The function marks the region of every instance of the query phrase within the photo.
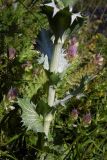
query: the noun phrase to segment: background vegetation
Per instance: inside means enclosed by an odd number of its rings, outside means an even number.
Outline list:
[[[49,29],[49,25],[47,19],[40,11],[39,7],[42,2],[41,0],[35,1],[26,0],[22,1],[21,0],[17,1],[7,0],[9,1],[0,1],[0,156],[1,160],[12,160],[10,159],[19,160],[51,160],[55,159],[60,160],[107,160],[107,80],[107,32],[106,28],[107,20],[107,12],[106,1],[95,0],[87,1],[79,0],[82,1],[75,6],[75,10],[81,11],[86,16],[85,21],[82,27],[79,31],[76,31],[72,34],[77,37],[79,43],[78,56],[75,58],[71,59],[71,67],[68,68],[62,80],[58,83],[57,94],[56,92],[58,98],[63,98],[68,92],[73,92],[76,88],[81,89],[81,93],[71,98],[63,107],[59,104],[54,121],[51,127],[51,133],[48,140],[44,140],[42,135],[34,132],[32,130],[28,131],[25,126],[23,126],[21,117],[22,113],[20,106],[17,103],[17,97],[29,98],[35,104],[39,101],[41,110],[46,107],[42,101],[46,102],[47,96],[46,86],[49,81],[47,73],[37,61],[39,54],[35,47],[36,38],[39,32],[43,28]],[[101,66],[99,61],[95,62],[95,57],[99,52],[102,58],[103,56],[103,63]],[[67,49],[68,40],[64,47]],[[91,79],[86,80],[88,75]],[[42,137],[40,144],[39,137]],[[85,83],[86,85],[80,86]]]

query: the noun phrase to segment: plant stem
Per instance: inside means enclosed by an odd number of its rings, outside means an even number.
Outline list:
[[[51,112],[49,112],[46,116],[44,122],[44,132],[48,138],[48,135],[50,127],[51,121],[53,120],[53,116]]]
[[[59,60],[59,55],[60,55],[63,43],[59,42],[58,41],[55,45],[54,50],[52,57],[51,63],[50,66],[50,72],[52,72],[57,73]]]
[[[59,56],[60,55],[63,43],[59,42],[58,41],[55,45],[53,53],[52,58],[50,65],[50,72],[57,73],[58,70]],[[51,112],[47,114],[44,120],[44,131],[47,137],[48,137],[49,130],[51,122],[53,118],[53,116]],[[49,87],[48,98],[48,105],[51,107],[53,107],[55,98],[55,90],[54,85],[50,85]]]
[[[58,41],[55,45],[54,50],[52,57],[51,63],[50,66],[50,72],[57,73],[58,69],[59,58],[61,51],[63,43],[59,42]],[[54,85],[50,85],[52,86],[49,86],[48,101],[48,105],[52,107],[54,103],[55,97],[55,90]]]
[[[48,104],[51,108],[53,106],[55,97],[55,90],[54,86],[50,85],[49,87],[48,100]]]

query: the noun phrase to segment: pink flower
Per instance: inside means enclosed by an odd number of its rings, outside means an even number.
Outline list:
[[[73,37],[71,40],[70,47],[69,45],[68,51],[68,55],[72,57],[78,56],[77,55],[78,47],[78,43],[76,37]]]
[[[10,60],[11,60],[15,59],[16,55],[16,50],[13,48],[9,48],[8,51],[7,55],[9,59]]]
[[[78,116],[78,110],[77,109],[73,109],[71,113],[72,118],[75,120],[77,120]]]
[[[91,115],[92,114],[88,113],[87,114],[83,116],[83,122],[84,126],[86,126],[90,124],[91,124],[92,118],[91,119]]]
[[[77,43],[77,38],[75,37],[74,36],[71,40],[71,44],[73,45]]]
[[[9,89],[7,96],[7,97],[9,100],[10,101],[14,101],[18,95],[18,92],[16,88],[13,88]]]
[[[75,45],[70,45],[69,49],[68,50],[68,54],[73,57],[75,57],[77,54],[77,46]]]

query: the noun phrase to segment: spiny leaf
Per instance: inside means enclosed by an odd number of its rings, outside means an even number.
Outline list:
[[[22,109],[22,114],[21,118],[22,116],[22,121],[27,128],[29,130],[33,130],[35,132],[43,132],[43,117],[38,115],[38,113],[36,111],[36,104],[35,106],[32,102],[31,103],[29,99],[23,99],[19,98],[18,101],[18,103]]]
[[[71,15],[68,11],[70,10],[68,8],[64,8],[64,9],[59,11],[55,16],[56,17],[52,17],[53,10],[52,8],[47,6],[43,6],[42,8],[42,12],[47,15],[50,25],[51,28],[57,40],[60,36],[61,39],[64,32],[68,27],[69,29],[70,23]]]
[[[66,7],[58,11],[56,15],[53,18],[52,14],[53,16],[53,8],[48,6],[45,6],[45,5],[41,7],[42,13],[46,14],[51,28],[55,36],[55,38],[56,42],[59,38],[62,39],[62,37],[65,31],[66,31],[69,27],[72,33],[76,27],[76,29],[80,27],[81,27],[83,20],[83,18],[81,17],[74,18],[76,19],[74,21],[71,26],[71,19],[72,15],[69,11],[69,7]]]

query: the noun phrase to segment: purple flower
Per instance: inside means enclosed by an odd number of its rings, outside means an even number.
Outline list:
[[[83,124],[86,126],[90,124],[91,124],[92,118],[90,113],[87,113],[87,114],[83,116]]]
[[[15,59],[16,55],[16,50],[13,48],[9,48],[8,51],[7,55],[9,59],[10,60],[11,60]]]
[[[73,37],[71,40],[70,45],[68,49],[68,55],[72,57],[78,56],[77,55],[78,47],[78,43],[76,37]]]
[[[69,49],[68,50],[69,55],[73,57],[75,57],[77,54],[77,47],[74,43],[74,45],[70,45]]]
[[[9,90],[7,96],[7,97],[9,101],[14,101],[18,95],[18,90],[16,88],[12,88],[10,89]]]
[[[73,109],[71,113],[72,118],[75,120],[77,120],[78,116],[78,110],[77,109]]]
[[[71,40],[71,44],[73,45],[77,43],[78,42],[76,37],[73,37]]]

